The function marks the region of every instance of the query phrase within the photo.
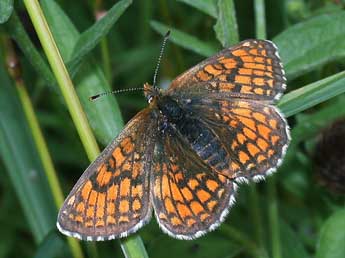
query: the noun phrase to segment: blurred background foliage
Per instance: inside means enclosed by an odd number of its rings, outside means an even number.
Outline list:
[[[0,0],[0,226],[0,257],[210,257],[339,258],[345,256],[345,211],[344,207],[345,181],[345,105],[345,61],[345,0],[161,0],[131,1],[91,0],[85,1],[41,0],[40,5],[74,85],[87,119],[68,103],[77,104],[76,98],[69,103],[68,91],[63,90],[50,55],[52,48],[43,51],[45,36],[38,37],[36,32],[42,25],[36,23],[40,14],[31,9],[37,0],[12,1]],[[154,219],[136,235],[127,239],[94,244],[75,241],[62,236],[55,227],[57,211],[63,200],[62,193],[67,194],[98,151],[92,135],[84,136],[89,123],[101,149],[118,134],[126,121],[147,104],[141,92],[104,97],[96,102],[88,102],[90,96],[107,90],[139,87],[145,82],[151,82],[159,52],[162,36],[169,29],[173,32],[164,55],[159,76],[159,87],[166,88],[174,77],[222,48],[248,38],[268,38],[278,45],[288,80],[287,93],[278,104],[287,117],[292,130],[292,141],[283,165],[274,176],[259,184],[240,186],[237,201],[226,221],[215,231],[195,241],[181,241],[173,239],[162,233]],[[79,130],[78,123],[85,127]]]

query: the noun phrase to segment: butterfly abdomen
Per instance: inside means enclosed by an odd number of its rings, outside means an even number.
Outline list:
[[[163,116],[163,124],[161,127],[165,133],[176,134],[181,136],[186,143],[188,143],[198,156],[208,165],[218,170],[222,170],[229,166],[228,156],[226,151],[213,131],[206,127],[201,121],[196,118],[197,114],[190,113],[188,109],[181,107],[175,100],[168,96],[164,96],[158,101],[157,105]]]

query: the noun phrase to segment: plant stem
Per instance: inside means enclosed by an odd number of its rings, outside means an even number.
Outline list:
[[[95,138],[92,133],[91,129],[74,88],[73,84],[61,57],[45,18],[40,6],[37,0],[24,0],[24,2],[41,43],[52,69],[67,105],[73,121],[80,137],[85,150],[90,160],[94,160],[99,154],[99,149]]]
[[[263,234],[264,230],[262,224],[262,219],[261,212],[259,204],[259,197],[256,185],[252,183],[249,187],[250,193],[250,211],[255,231],[255,238],[258,245],[262,248],[264,248],[263,238],[264,232]]]
[[[137,235],[132,235],[123,240],[121,240],[121,246],[122,250],[125,255],[126,258],[148,258],[148,256],[145,250],[145,248],[141,238]]]
[[[93,134],[74,88],[73,84],[62,59],[52,35],[38,1],[36,0],[24,0],[24,3],[27,9],[31,19],[47,57],[62,93],[72,118],[87,154],[90,161],[93,161],[99,154],[99,149],[95,138]],[[123,250],[128,253],[124,253],[126,257],[146,257],[147,254],[145,249],[140,241],[140,237],[135,237],[129,243],[125,239],[122,245],[124,245]],[[134,243],[138,246],[143,246],[139,249],[135,249],[131,248]]]
[[[268,206],[268,214],[269,220],[272,249],[272,257],[277,258],[282,258],[281,249],[280,236],[278,207],[277,203],[276,190],[276,185],[275,178],[273,175],[273,177],[267,179],[267,184]]]
[[[236,229],[236,228],[224,223],[222,226],[222,232],[226,233],[227,237],[232,239],[234,240],[243,246],[245,250],[249,252],[254,258],[267,258],[266,252],[256,245],[257,244],[250,239],[244,234],[240,231]]]
[[[256,37],[259,39],[264,39],[267,37],[266,34],[265,11],[265,1],[263,0],[254,0],[255,15],[256,33]]]
[[[110,86],[112,85],[112,79],[111,68],[111,64],[109,56],[109,47],[108,42],[106,38],[105,38],[100,41],[101,46],[101,49],[103,65],[105,76]]]
[[[103,67],[105,75],[106,78],[110,86],[112,84],[111,65],[110,59],[109,56],[109,47],[108,42],[106,37],[104,37],[100,42],[101,51]],[[103,4],[103,0],[95,0],[93,7],[94,10],[93,10],[96,21],[100,19],[106,14],[106,10],[102,9]]]
[[[6,59],[9,72],[13,79],[15,83],[24,112],[32,134],[34,140],[36,145],[37,150],[45,172],[57,209],[61,206],[64,200],[63,192],[59,183],[56,171],[45,140],[37,118],[31,101],[28,93],[26,89],[25,84],[22,78],[19,61],[15,52],[13,46],[8,38],[5,38],[4,40],[6,52]],[[77,240],[72,238],[68,238],[68,242],[70,246],[72,254],[76,258],[82,258],[83,256],[82,250],[80,245]]]
[[[268,203],[268,213],[270,230],[272,249],[272,256],[275,258],[280,258],[282,257],[281,253],[280,240],[278,211],[276,195],[276,184],[275,179],[276,178],[272,177],[267,180],[267,193],[269,202]],[[265,16],[265,0],[254,0],[255,9],[256,27],[256,37],[261,39],[265,39],[267,37],[266,33]]]

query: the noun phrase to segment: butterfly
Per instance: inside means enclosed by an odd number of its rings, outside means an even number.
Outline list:
[[[251,181],[258,182],[273,172],[281,164],[290,140],[288,124],[281,113],[273,104],[280,98],[286,87],[286,80],[276,45],[270,41],[253,39],[243,41],[234,46],[224,50],[200,63],[177,77],[165,91],[145,83],[144,93],[149,105],[128,122],[123,131],[110,143],[93,163],[87,168],[66,199],[58,215],[57,226],[63,234],[85,240],[98,241],[124,237],[135,232],[149,222],[153,212],[159,225],[164,232],[177,239],[195,239],[218,227],[225,218],[230,208],[234,203],[236,190],[239,183]]]

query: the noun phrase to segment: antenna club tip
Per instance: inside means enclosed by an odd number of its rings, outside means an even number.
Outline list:
[[[165,37],[169,37],[171,33],[171,30],[168,30],[165,35]]]
[[[100,94],[96,94],[98,95],[94,95],[89,97],[89,101],[94,101],[99,98]]]

